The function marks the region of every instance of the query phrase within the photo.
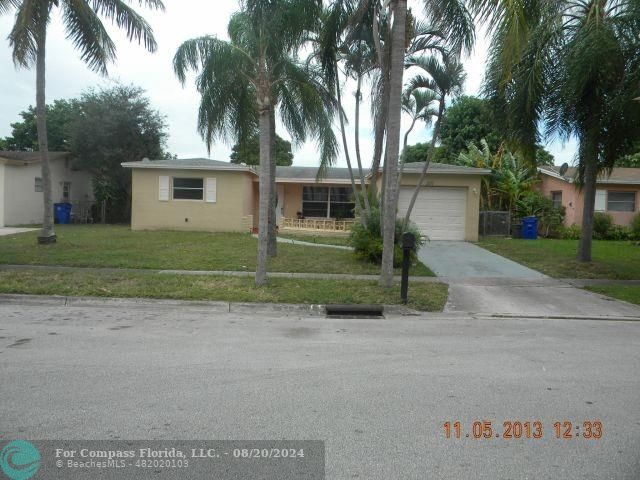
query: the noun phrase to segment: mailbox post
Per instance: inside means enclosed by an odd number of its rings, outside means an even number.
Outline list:
[[[401,299],[403,304],[407,304],[408,300],[408,282],[410,262],[411,252],[415,247],[415,236],[409,232],[405,232],[402,236],[402,246],[403,254],[401,280]]]

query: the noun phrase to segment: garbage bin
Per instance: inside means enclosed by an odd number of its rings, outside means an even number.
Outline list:
[[[515,239],[522,239],[522,230],[523,226],[522,223],[518,222],[516,223],[512,223],[511,226],[511,237]]]
[[[524,217],[522,221],[522,237],[525,239],[529,239],[533,240],[537,239],[538,233],[538,222],[537,217],[533,216]]]
[[[62,224],[67,224],[71,223],[71,213],[72,205],[69,203],[55,203],[54,206],[54,217],[55,223]]]

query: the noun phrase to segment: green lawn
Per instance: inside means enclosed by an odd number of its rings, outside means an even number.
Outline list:
[[[609,285],[605,286],[590,286],[585,288],[588,290],[622,300],[640,305],[640,286],[636,285],[629,286],[623,285]]]
[[[89,226],[57,226],[58,243],[50,246],[38,246],[36,240],[38,232],[32,232],[0,237],[0,264],[41,265],[57,265],[83,267],[99,267],[157,269],[254,271],[256,266],[257,240],[248,234],[164,231],[132,231],[126,226],[110,226],[93,225]],[[379,267],[356,259],[352,252],[344,250],[292,245],[278,244],[278,257],[270,260],[269,270],[276,272],[341,273],[358,274],[379,274]],[[421,264],[412,269],[411,275],[434,276],[429,269]]]
[[[349,236],[336,236],[309,234],[303,234],[279,233],[277,237],[288,239],[312,243],[323,244],[328,245],[349,246]]]
[[[399,285],[389,290],[380,288],[375,281],[302,280],[294,279],[270,278],[266,287],[255,287],[251,277],[201,276],[163,274],[148,272],[133,273],[125,272],[100,273],[87,271],[69,271],[59,272],[43,270],[23,270],[19,271],[0,271],[0,293],[79,296],[120,297],[197,300],[211,300],[235,302],[261,302],[319,304],[335,303],[358,304],[370,303],[379,304],[398,304],[400,298]],[[426,311],[441,311],[447,299],[447,286],[439,283],[417,283],[411,284],[409,308]]]
[[[599,278],[622,279],[640,279],[640,246],[635,245],[631,242],[619,241],[600,241],[594,240],[592,253],[593,257],[593,262],[586,264],[576,261],[576,256],[578,245],[578,240],[560,240],[550,239],[528,240],[518,240],[498,238],[483,239],[479,245],[489,250],[556,278]]]

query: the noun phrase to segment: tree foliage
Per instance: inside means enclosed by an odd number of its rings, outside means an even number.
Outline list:
[[[491,151],[496,151],[504,139],[504,134],[499,130],[498,122],[488,100],[470,96],[460,96],[445,111],[442,122],[441,131],[441,143],[444,150],[443,156],[450,161],[446,163],[454,163],[457,159],[459,154],[466,150],[469,143],[477,144],[484,139],[487,143]]]
[[[77,102],[74,100],[63,100],[56,100],[51,104],[47,105],[46,109],[47,113],[47,129],[49,148],[52,151],[69,151],[69,125],[77,111]],[[30,105],[27,110],[20,112],[21,121],[17,122],[11,124],[12,130],[11,135],[5,138],[5,145],[7,150],[30,151],[38,151],[38,145],[36,115],[36,108]]]
[[[259,138],[256,133],[248,139],[235,144],[232,149],[230,157],[231,163],[238,164],[243,163],[247,165],[260,165],[260,159]],[[288,166],[292,165],[294,156],[293,157],[291,142],[285,140],[276,134],[276,149],[275,160],[277,166]]]
[[[164,149],[167,136],[165,118],[158,112],[153,109],[143,89],[132,86],[117,86],[106,90],[91,90],[83,94],[77,102],[77,112],[69,126],[69,145],[75,167],[90,172],[94,177],[94,193],[97,201],[107,200],[108,220],[112,222],[125,222],[130,220],[131,171],[119,165],[124,162],[138,161],[146,157],[152,159],[164,159],[167,155]]]

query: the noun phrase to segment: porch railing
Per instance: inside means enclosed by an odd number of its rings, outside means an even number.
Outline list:
[[[351,227],[355,222],[355,219],[342,220],[319,218],[307,218],[301,219],[287,218],[283,218],[281,228],[308,230],[335,231],[349,231]]]

